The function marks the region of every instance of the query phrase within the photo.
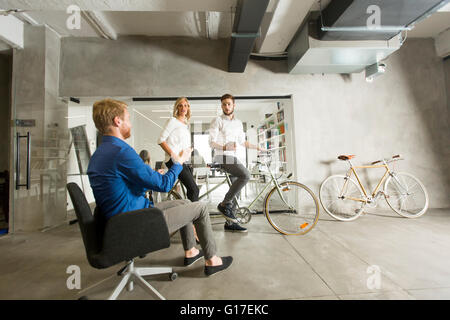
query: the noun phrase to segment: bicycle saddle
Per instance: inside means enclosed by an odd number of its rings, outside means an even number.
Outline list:
[[[342,155],[338,156],[339,161],[340,160],[345,160],[343,161],[349,160],[357,156],[354,155]]]

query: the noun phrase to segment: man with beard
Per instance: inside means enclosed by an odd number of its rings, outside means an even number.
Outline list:
[[[111,99],[105,99],[94,103],[93,108],[93,119],[96,127],[103,136],[102,142],[92,156],[87,171],[96,202],[97,208],[104,218],[108,219],[117,214],[125,214],[130,211],[138,210],[152,207],[151,202],[145,197],[145,193],[148,189],[160,192],[169,192],[182,169],[182,165],[190,156],[191,152],[190,148],[172,155],[173,165],[166,174],[160,174],[144,163],[135,150],[124,141],[131,136],[131,128],[130,115],[124,102]],[[163,212],[170,233],[180,230],[181,237],[185,254],[184,265],[188,266],[204,257],[205,261],[204,273],[209,276],[230,267],[233,257],[217,257],[216,252],[216,245],[212,230],[207,206],[201,202],[192,203],[188,200],[175,200],[158,203],[153,205]],[[195,248],[196,242],[193,231],[193,224],[195,225],[202,250]]]
[[[247,148],[261,150],[258,146],[253,145],[246,141],[242,122],[234,116],[235,100],[231,94],[224,94],[221,98],[222,115],[211,121],[209,132],[209,143],[215,154],[213,161],[220,164],[222,169],[231,175],[232,183],[222,202],[218,204],[218,209],[227,220],[224,227],[225,231],[240,232],[247,232],[247,229],[239,225],[234,213],[236,205],[234,200],[237,195],[246,184],[250,178],[250,173],[242,163],[236,158],[236,148],[237,144],[241,145]]]

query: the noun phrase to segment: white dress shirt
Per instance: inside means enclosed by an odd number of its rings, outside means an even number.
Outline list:
[[[180,122],[177,118],[173,117],[167,121],[163,129],[157,142],[159,144],[166,142],[168,146],[169,146],[173,153],[178,154],[184,149],[191,147],[191,133],[188,124]],[[165,162],[169,161],[170,157],[171,156],[165,153]]]
[[[213,142],[220,145],[224,145],[230,142],[234,142],[238,145],[245,145],[245,134],[243,130],[243,123],[234,116],[231,121],[226,115],[222,115],[212,120],[209,131],[209,141],[211,148],[213,148],[212,143]],[[225,150],[215,149],[215,155],[222,155],[237,156],[237,150]]]

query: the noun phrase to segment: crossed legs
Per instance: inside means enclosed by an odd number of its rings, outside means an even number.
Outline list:
[[[192,225],[195,225],[198,237],[205,256],[205,264],[208,266],[215,266],[223,264],[221,258],[216,255],[217,249],[206,204],[198,202],[192,203],[188,200],[174,200],[172,201],[166,201],[155,204],[155,207],[163,211],[168,227],[170,233],[180,230],[181,237],[186,259],[195,256],[200,252],[195,247],[196,243]]]

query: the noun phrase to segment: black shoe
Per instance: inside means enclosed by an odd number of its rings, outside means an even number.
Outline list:
[[[234,215],[232,210],[232,206],[231,204],[227,205],[222,205],[222,203],[219,203],[219,204],[217,207],[226,220],[236,223],[238,222],[237,218]]]
[[[186,266],[186,267],[191,265],[202,258],[204,255],[203,251],[201,250],[199,250],[199,252],[196,256],[189,258],[184,257],[184,266]]]
[[[232,223],[232,224],[225,223],[224,228],[225,231],[236,232],[238,232],[245,233],[249,231],[245,228],[236,223]]]
[[[205,266],[204,272],[206,276],[210,276],[226,269],[232,264],[233,258],[230,256],[226,256],[228,257],[221,257],[222,261],[222,265],[216,266]]]

